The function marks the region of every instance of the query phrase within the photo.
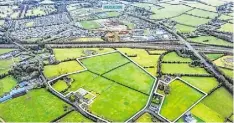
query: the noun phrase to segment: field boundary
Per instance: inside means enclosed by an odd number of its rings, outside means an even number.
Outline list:
[[[153,84],[151,88],[151,91],[146,104],[141,110],[136,113],[131,117],[124,122],[130,122],[131,119],[140,113],[145,110],[150,102],[150,99],[154,92],[154,89],[153,88],[158,85],[157,80],[158,79],[151,74],[138,64],[132,60],[127,56],[118,50],[113,50],[115,51],[112,51],[104,53],[93,55],[82,57],[77,58],[76,60],[84,69],[85,70],[81,70],[65,74],[63,74],[55,78],[48,81],[47,82],[50,88],[57,92],[59,95],[65,98],[66,98],[66,95],[61,94],[61,93],[54,89],[51,85],[52,82],[57,80],[61,78],[62,77],[74,74],[79,73],[86,71],[88,71],[87,67],[84,66],[80,60],[93,57],[98,56],[105,55],[113,53],[119,53],[126,58],[131,62],[137,66],[139,68],[149,75],[149,76],[153,78],[154,80]],[[84,111],[90,115],[102,120],[106,122],[110,122],[93,114],[85,110],[79,105],[80,108]],[[71,93],[70,91],[69,93]]]
[[[175,122],[180,118],[187,112],[189,111],[200,102],[202,101],[200,100],[203,100],[207,95],[208,94],[203,91],[192,85],[186,81],[180,78],[180,77],[176,77],[173,79],[168,83],[166,83],[162,81],[161,82],[167,85],[168,85],[172,82],[177,79],[181,81],[194,89],[204,94],[204,96],[202,97],[191,106],[183,113],[177,118],[173,121],[171,121],[165,117],[160,114],[161,108],[163,104],[165,97],[165,96],[156,92],[155,93],[163,97],[162,102],[160,105],[159,110],[157,114],[165,119],[169,122],[174,123]],[[158,87],[157,85],[156,89],[157,91],[157,87]]]

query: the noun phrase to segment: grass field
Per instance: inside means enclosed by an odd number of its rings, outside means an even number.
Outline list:
[[[173,121],[175,120],[200,99],[204,96],[204,94],[197,90],[186,84],[180,80],[176,79],[178,80],[175,80],[169,84],[170,89],[170,93],[169,94],[165,96],[160,112],[161,115],[165,117],[171,121]]]
[[[147,50],[151,53],[162,54],[163,53],[167,51],[165,50]]]
[[[233,69],[233,65],[234,67],[233,62],[233,56],[227,55],[228,56],[224,56],[212,62],[215,64],[215,65],[226,68]]]
[[[17,63],[18,59],[19,58],[15,58],[14,57],[12,61],[12,58],[8,59],[0,59],[0,74],[7,73],[10,69],[11,67],[14,63],[13,60],[16,61]]]
[[[29,92],[26,95],[16,98],[0,104],[0,117],[1,117],[7,122],[49,122],[53,120],[64,113],[64,109],[63,106],[67,105],[65,102],[61,101],[61,100],[44,89],[37,89]]]
[[[157,62],[159,58],[160,55],[149,55],[146,51],[145,49],[138,49],[122,48],[118,48],[118,50],[124,54],[131,55],[137,55],[137,57],[130,57],[131,61],[132,60],[141,66],[144,67],[154,66],[154,68],[145,68],[151,75],[156,76],[157,66]],[[160,51],[157,52],[160,53]],[[153,51],[156,52],[158,51]],[[162,50],[161,52],[163,52]]]
[[[71,85],[71,89],[70,87],[67,92],[75,91],[79,89],[79,88],[83,88],[89,91],[93,91],[100,94],[109,88],[113,83],[110,81],[99,76],[88,71],[84,71],[86,72],[82,72],[77,74],[70,75],[69,78],[72,78],[74,80]]]
[[[196,28],[192,27],[179,24],[176,24],[175,29],[176,27],[176,30],[183,33],[187,33],[192,32],[196,30]]]
[[[116,52],[114,53],[113,53],[97,56],[89,58],[83,59],[81,61],[90,71],[95,72],[99,74],[102,74],[110,70],[119,66],[128,62],[130,61],[119,53],[117,52]]]
[[[59,80],[54,84],[52,86],[53,88],[59,92],[60,92],[66,89],[68,86],[65,81],[61,80]]]
[[[187,12],[186,11],[191,9],[192,8],[182,5],[174,5],[164,4],[163,7],[166,7],[158,10],[155,10],[154,13],[156,14],[154,14],[149,18],[154,19],[161,19],[173,17],[183,13],[183,12]]]
[[[216,12],[216,7],[206,5],[199,2],[193,1],[187,1],[186,5],[188,5],[192,7],[198,8],[210,11]]]
[[[69,78],[73,78],[74,82],[73,81],[71,87],[68,91],[68,92],[72,91],[76,91],[77,89],[82,88],[86,89],[88,91],[93,92],[97,94],[96,96],[97,96],[93,103],[90,104],[89,110],[96,115],[103,117],[108,120],[113,121],[119,121],[123,122],[129,118],[138,111],[145,105],[148,98],[149,97],[145,95],[131,89],[118,84],[114,82],[108,80],[102,77],[87,71],[77,74],[70,75]]]
[[[49,78],[55,77],[63,74],[74,72],[85,69],[76,61],[69,61],[67,62],[63,62],[56,65],[48,65],[44,67],[44,71],[43,71],[46,77]]]
[[[232,46],[233,44],[229,42],[225,41],[221,39],[215,38],[217,37],[209,36],[198,36],[200,37],[192,38],[188,38],[188,40],[190,40],[192,42],[206,44],[220,45],[223,46]]]
[[[196,106],[192,108],[191,113],[202,120],[206,122],[222,122],[224,121],[224,117],[219,114],[208,107],[202,103],[201,102],[196,105]]]
[[[81,21],[80,23],[84,29],[96,29],[101,27],[100,24],[94,21]]]
[[[175,61],[178,62],[191,62],[193,61],[189,58],[185,58],[178,56],[176,52],[171,52],[167,54],[163,57],[163,61],[170,61],[168,62],[172,61],[171,62]]]
[[[1,96],[5,93],[10,91],[12,88],[16,86],[17,82],[12,76],[8,76],[2,79],[0,79],[0,96]]]
[[[58,121],[61,122],[93,122],[91,120],[85,117],[81,114],[79,112],[73,111]]]
[[[105,91],[99,96],[98,96],[90,106],[89,108],[91,111],[91,112],[95,114],[111,121],[117,122],[121,122],[125,121],[145,106],[148,98],[149,97],[136,91],[132,90],[128,88],[114,83],[110,88]]]
[[[176,21],[176,22],[192,26],[196,26],[207,23],[209,20],[209,19],[200,18],[184,14],[177,17],[171,19],[175,21]]]
[[[179,74],[207,74],[207,75],[210,73],[206,72],[207,71],[203,68],[197,67],[190,67],[189,64],[177,64],[163,63],[162,66],[162,72],[164,73]]]
[[[197,16],[199,16],[207,18],[214,18],[219,14],[216,13],[205,11],[197,9],[195,9],[186,13],[194,15]]]
[[[232,112],[233,114],[233,98],[231,94],[223,87],[221,87],[210,95],[208,96],[203,100],[202,99],[202,103],[208,107],[212,110],[216,112],[222,116],[225,117],[227,117],[231,115]]]
[[[204,92],[208,93],[209,91],[218,86],[218,81],[213,77],[194,77],[185,76],[181,77],[181,79],[187,82],[196,87]]]
[[[152,117],[149,113],[145,113],[139,117],[136,121],[137,122],[154,122],[152,121]]]
[[[144,93],[149,94],[152,86],[154,82],[155,81],[153,77],[152,77],[144,71],[134,64],[132,62],[112,71],[105,74],[104,75],[104,76],[113,80],[129,87],[135,89]]]
[[[220,31],[229,32],[233,32],[233,24],[227,23],[223,25],[222,25],[220,29],[219,28]]]
[[[55,56],[56,60],[60,60],[59,61],[71,58],[77,58],[86,56],[86,54],[84,54],[84,51],[90,50],[94,51],[99,54],[101,53],[110,52],[108,51],[113,51],[113,49],[109,48],[100,49],[98,48],[64,48],[60,49],[60,48],[58,49],[53,49]]]
[[[14,50],[16,49],[0,49],[0,54],[3,54]]]
[[[208,59],[212,60],[212,61],[217,59],[223,56],[225,54],[205,54]]]
[[[226,75],[231,78],[233,78],[233,70],[231,70],[219,67],[219,71],[220,70]]]

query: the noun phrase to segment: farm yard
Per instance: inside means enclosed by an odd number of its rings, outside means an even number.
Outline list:
[[[196,89],[185,83],[179,79],[176,79],[169,84],[170,90],[171,90],[169,94],[165,95],[165,98],[163,102],[162,106],[160,110],[160,114],[164,117],[171,121],[175,121],[178,118],[187,110],[193,105],[201,99],[205,94]]]

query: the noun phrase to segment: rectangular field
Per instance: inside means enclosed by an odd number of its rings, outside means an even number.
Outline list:
[[[153,77],[148,74],[140,68],[134,64],[132,62],[112,71],[105,74],[104,75],[104,76],[113,80],[124,85],[137,90],[146,94],[149,94],[152,86],[154,82],[155,81]]]
[[[196,28],[192,27],[179,24],[175,24],[177,25],[175,26],[177,31],[184,33],[187,33],[192,32],[196,30]]]
[[[105,49],[97,48],[65,48],[59,49],[61,48],[56,48],[54,49],[53,49],[55,56],[56,60],[60,61],[63,60],[71,58],[75,58],[84,57],[88,55],[89,54],[85,54],[85,52],[87,52],[91,51],[95,53],[95,54],[92,55],[108,52],[113,51],[113,49],[109,48],[103,48]]]
[[[124,122],[145,106],[148,98],[149,97],[136,91],[130,89],[126,87],[114,83],[110,88],[105,91],[99,96],[95,99],[93,103],[90,105],[89,110],[96,115],[103,117],[111,121],[116,122]]]
[[[208,93],[210,91],[214,88],[218,86],[219,83],[218,82],[214,77],[196,77],[182,76],[181,79],[184,80],[192,85],[196,87],[204,92]]]
[[[83,70],[85,69],[76,61],[69,61],[67,62],[63,62],[56,65],[48,65],[44,67],[44,71],[43,71],[45,75],[47,78],[51,78],[59,76],[63,74],[65,74],[78,71]]]
[[[177,62],[191,62],[193,61],[189,58],[185,58],[178,56],[176,52],[171,52],[167,54],[163,57],[163,61],[170,62],[176,61]]]
[[[209,75],[209,74],[204,68],[196,67],[190,67],[189,64],[177,64],[163,63],[162,66],[162,71],[163,73],[178,74],[204,74]]]
[[[186,13],[191,14],[196,16],[200,16],[208,19],[209,18],[216,18],[214,17],[218,16],[218,14],[213,12],[210,12],[198,9],[195,9]]]
[[[179,23],[188,25],[192,26],[196,26],[207,23],[209,20],[210,19],[200,18],[184,14],[177,17],[171,19]]]
[[[82,59],[81,61],[90,71],[95,72],[99,74],[102,74],[110,70],[126,63],[130,61],[119,53],[117,52],[114,53],[113,53],[97,56],[89,58]]]
[[[145,49],[139,49],[123,48],[118,48],[119,51],[128,56],[132,56],[136,55],[136,57],[128,57],[132,60],[138,64],[142,67],[148,67],[146,68],[145,68],[151,75],[156,76],[157,66],[157,62],[159,58],[160,55],[149,55],[146,51]],[[158,53],[165,52],[163,51],[159,51],[157,52],[156,50],[153,52]],[[151,69],[150,67],[151,65]]]
[[[170,90],[169,94],[165,96],[160,112],[161,115],[165,117],[171,121],[173,121],[177,119],[180,116],[188,109],[200,99],[204,96],[204,94],[180,80],[177,79],[175,80],[169,84]]]
[[[232,46],[233,44],[229,42],[225,41],[221,39],[215,38],[217,37],[209,36],[198,36],[200,37],[192,38],[188,38],[188,40],[195,43],[208,44],[218,45],[225,46]]]
[[[76,111],[72,111],[72,112],[68,114],[64,117],[59,120],[59,122],[93,122],[91,120],[83,116],[83,115]]]
[[[222,116],[225,117],[227,117],[231,115],[232,112],[233,114],[233,96],[223,87],[221,87],[210,95],[208,96],[203,100],[202,99],[202,103],[208,107],[212,110],[216,112]]]

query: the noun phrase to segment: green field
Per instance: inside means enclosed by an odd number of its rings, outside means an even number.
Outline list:
[[[108,120],[113,121],[118,121],[122,122],[126,120],[142,108],[143,108],[146,103],[148,96],[145,95],[129,88],[125,87],[114,82],[108,80],[102,77],[87,71],[77,74],[70,75],[69,78],[71,78],[75,81],[71,83],[71,87],[67,92],[75,91],[80,88],[86,89],[87,91],[92,92],[97,94],[95,99],[93,103],[90,104],[89,111]]]
[[[8,76],[2,79],[0,79],[0,96],[1,96],[5,93],[10,91],[12,88],[16,86],[17,82],[12,76]]]
[[[44,73],[47,78],[51,78],[56,77],[60,75],[69,73],[79,71],[85,69],[76,61],[70,61],[66,62],[63,62],[56,65],[48,65],[44,67],[44,71],[43,71]]]
[[[189,64],[177,64],[163,63],[162,66],[162,72],[164,73],[179,74],[204,74],[209,75],[208,71],[207,73],[206,70],[204,68],[196,67],[190,67]]]
[[[13,64],[14,64],[13,60],[11,58],[9,59],[0,59],[0,74],[3,74],[8,72]],[[14,59],[16,59],[15,57]]]
[[[233,70],[231,70],[219,67],[219,71],[220,70],[226,75],[231,78],[233,78]]]
[[[176,27],[176,30],[183,33],[187,33],[192,32],[196,30],[196,28],[192,27],[179,24],[176,24],[175,29]]]
[[[65,81],[61,80],[59,80],[54,84],[52,86],[53,88],[59,92],[60,92],[66,89],[68,86]]]
[[[44,89],[36,89],[38,90],[33,90],[29,92],[25,95],[8,101],[3,103],[0,103],[0,117],[4,119],[7,122],[49,122],[53,120],[64,113],[65,113],[64,110],[63,106],[68,105],[64,102]]]
[[[228,32],[232,32],[233,34],[233,24],[227,23],[223,25],[222,25],[220,29],[218,30],[221,31]]]
[[[186,11],[191,9],[192,8],[182,5],[175,5],[163,4],[162,6],[166,8],[159,9],[152,12],[156,13],[152,15],[151,18],[152,19],[163,19],[172,17],[177,16],[180,14],[184,13],[182,12],[186,12]]]
[[[214,111],[202,103],[198,103],[197,105],[192,108],[191,113],[202,120],[206,122],[222,122],[224,121],[224,117]]]
[[[72,112],[68,114],[64,117],[59,120],[59,122],[93,122],[91,120],[85,117],[81,114],[79,112],[73,111]]]
[[[200,37],[192,38],[188,38],[188,40],[195,43],[210,44],[216,45],[227,46],[232,46],[233,44],[229,42],[225,41],[221,39],[215,38],[217,37],[209,36],[198,36]]]
[[[227,117],[231,115],[232,112],[233,114],[233,98],[231,94],[223,87],[221,87],[210,95],[208,96],[203,100],[202,99],[202,103],[208,107],[224,117]]]
[[[216,7],[212,6],[209,6],[204,4],[200,2],[194,1],[188,1],[187,0],[186,5],[188,5],[192,7],[198,8],[210,11],[216,12]]]
[[[72,78],[74,80],[71,85],[71,88],[68,89],[67,93],[69,92],[78,90],[80,88],[87,89],[85,90],[93,91],[100,94],[101,93],[103,92],[110,87],[113,83],[110,81],[99,76],[88,71],[84,71],[86,72],[82,72],[77,74],[70,75],[69,78]]]
[[[102,49],[96,48],[62,48],[62,49],[61,48],[57,49],[53,49],[55,56],[56,60],[60,60],[59,61],[71,58],[75,58],[84,57],[88,55],[84,54],[84,51],[88,51],[89,50],[94,51],[99,54],[102,53],[113,51],[113,49],[107,48]]]
[[[80,23],[84,29],[96,29],[101,27],[100,24],[92,20],[93,21],[81,21]]]
[[[14,50],[16,49],[0,49],[0,54],[3,54]]]
[[[144,93],[149,94],[152,86],[154,82],[154,78],[152,77],[144,71],[134,64],[132,63],[130,63],[123,66],[118,68],[118,69],[112,71],[105,74],[104,75],[104,76],[122,84],[127,86],[131,88],[133,88]]]
[[[192,26],[196,26],[207,23],[209,20],[210,19],[200,18],[184,14],[177,17],[171,19],[179,23],[188,25]]]
[[[170,62],[176,61],[177,62],[191,62],[193,61],[189,58],[185,58],[178,56],[176,52],[171,52],[167,54],[163,57],[163,61]]]
[[[194,15],[197,16],[199,16],[207,18],[214,18],[219,15],[216,13],[205,11],[199,9],[195,9],[186,13]]]
[[[81,61],[90,71],[95,72],[99,74],[102,74],[119,66],[128,62],[130,61],[119,53],[117,52],[114,53],[108,54],[93,57],[89,58],[83,59]]]
[[[200,99],[204,96],[204,94],[197,90],[186,84],[180,80],[176,79],[178,80],[175,80],[169,84],[170,89],[170,93],[169,94],[165,96],[160,112],[161,115],[165,117],[171,121],[173,121],[175,120]]]
[[[223,56],[225,54],[205,54],[208,59],[212,61],[217,59]]]
[[[187,82],[196,87],[204,92],[208,93],[209,91],[218,86],[219,83],[218,82],[214,77],[192,77],[184,76],[180,78]]]
[[[234,66],[233,61],[233,56],[231,55],[225,55],[227,56],[223,56],[219,58],[212,62],[214,63],[214,64],[220,67],[226,68],[233,69]]]
[[[127,120],[128,119],[137,112],[143,108],[146,104],[148,98],[149,97],[136,91],[130,89],[126,87],[114,83],[111,87],[102,93],[100,94],[102,95],[98,96],[90,106],[89,108],[93,114],[103,117],[111,121],[118,122],[122,122]]]
[[[157,66],[157,62],[159,58],[160,55],[149,55],[146,51],[145,49],[139,49],[123,48],[118,48],[118,50],[124,54],[131,55],[129,56],[133,55],[137,55],[137,57],[128,57],[132,60],[138,64],[142,67],[147,67],[154,66],[154,68],[145,68],[151,75],[156,76]],[[153,52],[157,53],[156,52],[159,53],[163,52],[164,51],[159,51],[157,52],[157,50]]]
[[[154,122],[152,121],[152,117],[149,113],[145,113],[139,117],[136,121],[137,122]]]

